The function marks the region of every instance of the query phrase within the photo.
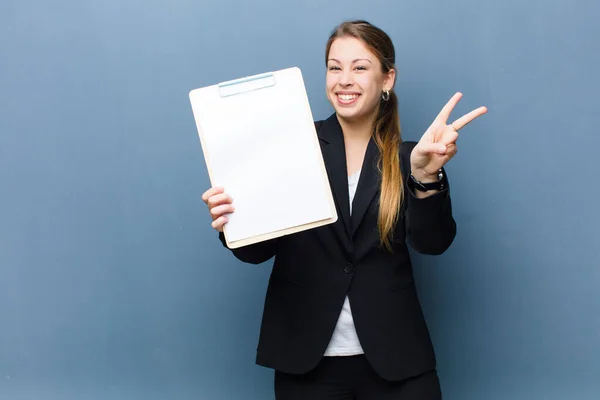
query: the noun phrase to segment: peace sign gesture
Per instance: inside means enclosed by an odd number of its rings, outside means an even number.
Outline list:
[[[457,152],[456,143],[458,136],[458,131],[475,119],[487,112],[487,107],[480,107],[466,114],[449,124],[447,122],[453,109],[462,97],[462,93],[457,92],[446,104],[422,137],[411,153],[411,171],[416,179],[424,182],[429,181],[435,181],[439,169],[443,167]]]

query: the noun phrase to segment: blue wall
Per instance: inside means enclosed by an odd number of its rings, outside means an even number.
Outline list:
[[[48,399],[271,399],[272,373],[253,364],[269,264],[256,267],[239,263],[219,245],[200,197],[209,182],[188,99],[188,90],[224,80],[296,65],[303,70],[315,118],[324,118],[331,112],[324,95],[323,49],[329,31],[344,18],[368,18],[389,32],[397,46],[402,127],[405,139],[417,139],[456,89],[465,94],[455,116],[485,103],[490,113],[462,131],[458,156],[448,165],[459,232],[453,247],[442,257],[416,257],[418,285],[439,358],[441,380],[448,400],[597,399],[600,392],[600,215],[598,208],[600,135],[597,128],[600,58],[599,2],[566,0],[481,2],[468,0],[282,2],[127,0],[87,1],[2,0],[0,7],[0,398],[13,400]]]

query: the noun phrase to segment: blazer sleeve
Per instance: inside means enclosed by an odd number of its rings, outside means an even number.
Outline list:
[[[252,264],[260,264],[270,259],[276,254],[277,244],[277,238],[233,249],[229,249],[223,233],[219,231],[219,238],[223,246],[231,251],[236,258],[244,262]]]
[[[456,235],[456,224],[453,217],[448,178],[444,169],[444,189],[432,195],[422,199],[418,199],[408,183],[410,178],[410,155],[417,142],[403,142],[401,148],[401,160],[406,202],[405,215],[408,241],[415,251],[422,254],[439,255],[445,252],[453,242]]]

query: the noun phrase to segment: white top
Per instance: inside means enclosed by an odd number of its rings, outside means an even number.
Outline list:
[[[325,352],[324,356],[348,356],[352,355],[363,354],[363,350],[361,346],[355,329],[349,301],[348,297],[346,296],[343,306],[330,342]],[[361,170],[360,169],[348,178],[348,183],[350,206],[350,213],[352,213],[352,205]]]

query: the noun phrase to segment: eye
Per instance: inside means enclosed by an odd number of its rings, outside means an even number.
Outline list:
[[[354,69],[361,71],[367,70],[367,67],[365,66],[359,65],[361,66],[356,66],[356,68]]]
[[[330,66],[329,69],[331,71],[335,70],[339,70],[341,69],[337,66]]]

